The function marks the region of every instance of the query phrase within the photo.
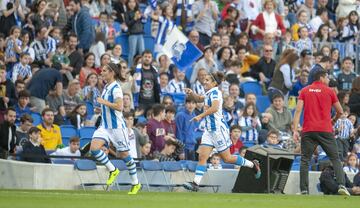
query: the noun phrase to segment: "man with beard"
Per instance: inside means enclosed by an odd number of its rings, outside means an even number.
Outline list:
[[[60,127],[54,124],[54,114],[53,110],[49,108],[45,108],[42,112],[42,117],[43,123],[39,124],[37,127],[41,132],[40,134],[42,139],[41,144],[44,146],[45,150],[56,150],[59,145],[62,145],[62,139],[61,134]]]
[[[134,94],[134,104],[136,107],[140,107],[146,111],[155,103],[160,103],[160,86],[158,80],[158,73],[155,67],[151,65],[153,57],[151,51],[145,50],[142,55],[142,64],[137,65],[135,70],[134,79],[134,87],[135,85]]]
[[[15,124],[16,116],[16,112],[14,108],[10,107],[6,110],[5,118],[4,122],[0,125],[0,158],[4,159],[8,159],[9,153],[13,153],[15,152],[16,140],[16,128]]]

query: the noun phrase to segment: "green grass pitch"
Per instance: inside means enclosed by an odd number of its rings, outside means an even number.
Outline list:
[[[333,207],[340,208],[353,208],[360,207],[360,197],[354,196],[350,197],[340,196],[311,196],[289,195],[245,194],[226,194],[190,193],[174,192],[170,193],[164,192],[141,192],[137,195],[132,196],[128,196],[126,192],[120,191],[105,192],[97,191],[46,191],[24,190],[0,190],[0,208],[68,208],[72,207],[87,208],[107,208],[114,207],[119,208],[123,207],[130,208],[160,208],[164,207],[169,208],[188,208],[192,207],[197,208],[223,208],[221,207],[232,208],[238,207],[243,208],[298,208],[315,208],[320,207],[329,208]]]

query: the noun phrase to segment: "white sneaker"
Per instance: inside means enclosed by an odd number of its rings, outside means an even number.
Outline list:
[[[351,195],[345,186],[341,185],[340,185],[338,190],[338,194],[340,195],[344,195],[349,196]]]

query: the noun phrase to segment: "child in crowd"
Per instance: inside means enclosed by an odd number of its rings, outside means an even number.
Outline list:
[[[109,30],[107,22],[108,20],[108,14],[105,12],[101,12],[99,16],[99,21],[95,29],[97,33],[98,32],[103,32],[101,33],[105,34],[105,38],[108,39]]]
[[[243,114],[239,121],[239,126],[241,126],[243,133],[242,131],[242,136],[244,139],[244,141],[252,141],[256,143],[258,143],[258,137],[259,133],[258,132],[261,128],[261,123],[259,118],[257,114],[257,109],[254,103],[250,103],[245,106]]]
[[[240,151],[243,146],[242,140],[244,139],[242,138],[241,137],[242,131],[240,126],[236,125],[232,125],[230,129],[230,138],[232,142],[232,146],[230,148],[230,153],[233,154],[240,154]]]
[[[21,53],[20,58],[20,62],[14,65],[13,69],[12,80],[14,84],[16,80],[22,80],[26,83],[27,83],[31,80],[32,76],[32,73],[31,68],[29,64],[30,55],[27,53]]]
[[[343,169],[346,173],[350,173],[357,174],[359,171],[359,164],[357,155],[353,153],[352,153],[348,155],[347,159],[346,164]]]
[[[350,137],[353,131],[353,125],[349,119],[346,117],[349,115],[350,111],[349,107],[345,106],[344,109],[344,113],[341,118],[338,119],[334,125],[335,133],[335,135],[337,139],[338,149],[341,159],[345,159],[349,151],[350,143]]]
[[[98,105],[97,98],[101,96],[100,90],[98,86],[98,75],[95,73],[91,73],[87,76],[85,84],[86,82],[86,84],[82,90],[82,96],[84,101],[87,101],[93,104],[93,106],[97,106]]]
[[[168,85],[169,83],[169,77],[167,73],[165,72],[161,72],[159,76],[160,81],[159,85],[160,83],[160,87],[161,93],[168,93],[169,91]]]
[[[283,146],[279,139],[279,132],[274,130],[270,130],[267,135],[267,139],[265,143],[265,145],[266,145],[276,148],[281,148],[279,149],[283,148]]]
[[[339,90],[347,90],[345,91],[351,90],[353,81],[357,76],[357,74],[353,72],[354,66],[353,61],[352,63],[352,58],[348,57],[345,57],[342,62],[342,66],[341,68],[342,72],[338,74],[337,81],[339,85]]]
[[[29,136],[29,141],[28,141],[23,145],[22,160],[25,161],[29,162],[46,163],[51,163],[50,159],[45,157],[47,154],[45,150],[43,145],[41,143],[40,129],[36,127],[31,127],[28,132]],[[40,157],[31,157],[27,155],[36,155]]]
[[[71,137],[69,141],[69,146],[67,147],[61,148],[63,149],[58,149],[50,155],[61,156],[77,156],[77,157],[81,156],[80,150],[80,141],[79,137],[73,136],[75,137]],[[69,158],[70,160],[74,160],[75,159]]]
[[[78,104],[73,110],[68,117],[69,117],[70,123],[78,129],[79,129],[85,126],[86,117],[87,113],[87,109],[85,104]]]
[[[69,58],[65,52],[66,52],[66,47],[67,47],[65,43],[61,43],[63,44],[58,45],[56,49],[55,53],[52,57],[52,62],[53,66],[60,69],[63,67],[68,67],[70,63],[70,59]],[[73,80],[73,77],[70,71],[66,70],[65,76],[69,81]]]
[[[179,69],[177,68],[175,68],[174,73],[175,76],[174,79],[170,80],[168,86],[168,92],[171,93],[184,93],[184,89],[187,87],[185,81],[185,73]]]
[[[212,155],[210,159],[209,169],[222,169],[222,166],[220,160],[221,162],[219,154],[216,153]]]
[[[298,31],[299,35],[299,39],[296,43],[295,45],[296,49],[300,52],[306,49],[312,51],[312,42],[310,38],[309,39],[309,35],[308,28],[304,26],[302,27],[300,27]]]
[[[107,25],[108,31],[106,37],[107,35],[107,46],[108,48],[112,48],[115,44],[115,38],[120,35],[121,32],[120,31],[116,31],[116,29],[114,27],[114,18],[111,16],[109,16],[106,23],[107,23]]]
[[[10,35],[6,40],[5,59],[6,64],[7,62],[7,71],[11,71],[13,67],[13,65],[17,62],[19,55],[22,52],[21,47],[22,43],[20,39],[19,39],[21,32],[21,31],[20,27],[16,26],[13,26],[10,30]],[[12,74],[7,74],[10,75]]]

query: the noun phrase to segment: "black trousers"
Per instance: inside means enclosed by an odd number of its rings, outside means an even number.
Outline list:
[[[300,167],[300,191],[309,191],[309,162],[317,146],[320,145],[325,152],[329,158],[333,166],[335,174],[338,184],[345,185],[345,178],[338,152],[336,141],[332,133],[324,132],[307,132],[302,134],[301,141],[301,151],[302,153]]]

